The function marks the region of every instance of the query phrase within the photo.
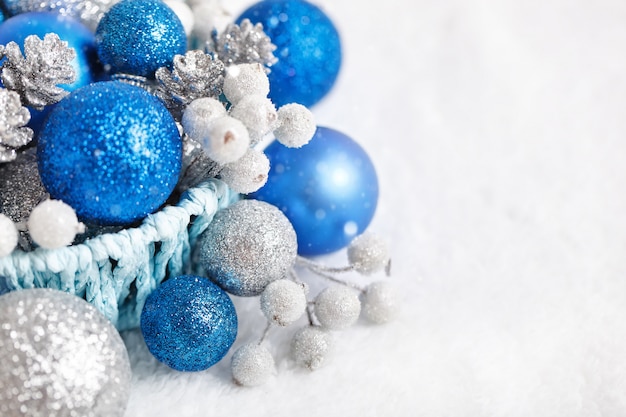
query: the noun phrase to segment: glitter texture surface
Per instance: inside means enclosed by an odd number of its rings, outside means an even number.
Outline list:
[[[127,224],[137,221],[156,210],[166,201],[176,184],[181,167],[182,153],[182,143],[175,122],[165,107],[155,98],[140,88],[117,82],[102,82],[90,85],[69,95],[53,109],[39,136],[38,150],[39,166],[42,182],[53,198],[62,200],[73,207],[82,221],[104,225]]]
[[[224,289],[233,294],[241,296],[255,296],[260,294],[270,282],[283,278],[294,264],[297,250],[296,236],[292,226],[287,219],[276,207],[260,201],[252,200],[242,200],[217,213],[209,227],[200,238],[200,259],[208,276]]]
[[[0,212],[8,217],[15,222],[25,222],[33,209],[36,205],[47,198],[48,194],[40,179],[37,166],[36,150],[32,148],[18,154],[16,160],[7,164],[0,164]],[[29,250],[31,246],[30,240],[26,232],[20,232],[19,246],[25,250]]]
[[[77,19],[92,30],[94,30],[105,11],[109,9],[116,0],[3,0],[3,3],[12,16],[29,12],[44,12],[48,11]]]
[[[92,306],[74,295],[46,289],[33,289],[9,293],[0,297],[0,416],[58,417],[114,417],[123,415],[129,395],[131,375],[129,361],[125,347],[115,328]]]
[[[260,297],[260,308],[268,320],[275,324],[282,326],[286,326],[299,319],[304,313],[307,303],[305,293],[305,289],[302,284],[299,284],[290,280],[283,279],[269,283]]]
[[[368,285],[361,297],[363,315],[369,320],[374,323],[380,324],[389,322],[397,315],[399,308],[399,298],[393,286],[389,283],[382,281],[377,281]]]
[[[388,246],[384,240],[378,236],[369,232],[365,232],[354,239],[348,247],[347,252],[349,262],[354,268],[358,272],[364,275],[369,275],[381,270],[387,265],[390,260],[390,254]]]
[[[254,343],[249,343],[236,350],[232,357],[231,368],[234,381],[238,384],[245,386],[253,386],[263,384],[269,377],[274,369],[274,359],[268,350],[260,344]]]
[[[157,0],[124,0],[114,5],[103,17],[96,30],[96,39],[99,59],[106,65],[110,65],[112,73],[117,72],[143,76],[152,77],[158,68],[170,65],[175,55],[183,55],[186,51],[186,36],[182,24],[174,12],[162,2]]]
[[[300,148],[287,148],[275,141],[265,149],[271,167],[268,182],[252,196],[274,205],[283,211],[292,224],[298,236],[298,250],[301,255],[318,255],[335,251],[348,245],[355,236],[363,232],[372,220],[378,202],[378,181],[376,172],[370,159],[363,149],[351,138],[333,129],[319,127],[310,143]]]
[[[141,330],[149,350],[158,360],[179,371],[198,371],[206,369],[215,364],[225,356],[236,338],[238,321],[234,306],[228,295],[208,279],[201,277],[186,275],[167,280],[149,296],[143,309],[141,317]]]
[[[100,69],[97,59],[95,44],[95,38],[92,32],[78,21],[69,17],[50,12],[30,12],[11,17],[0,25],[0,44],[6,44],[11,41],[15,42],[23,49],[25,39],[30,35],[37,35],[42,40],[47,33],[56,33],[61,40],[67,42],[69,47],[75,49],[76,57],[70,62],[76,73],[76,80],[70,84],[60,86],[68,91],[72,91],[91,83],[95,80],[95,75]]]
[[[271,66],[270,80],[270,98],[278,107],[294,101],[307,106],[315,104],[332,88],[338,75],[342,60],[340,39],[337,31],[331,20],[316,6],[301,0],[266,0],[255,4],[248,9],[238,18],[239,22],[247,18],[253,23],[261,23],[265,32],[277,48],[273,53],[279,60]]]
[[[332,330],[339,330],[344,329],[354,324],[360,315],[361,305],[357,293],[352,289],[343,286],[333,285],[322,291],[315,299],[315,315],[323,327]]]
[[[294,360],[300,365],[312,370],[318,369],[325,361],[331,349],[332,345],[331,335],[318,327],[309,326],[301,329],[296,332],[291,343],[291,353]]]

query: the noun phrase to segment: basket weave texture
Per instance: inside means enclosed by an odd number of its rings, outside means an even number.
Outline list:
[[[36,288],[51,288],[75,294],[85,299],[99,309],[120,331],[138,326],[142,309],[147,297],[166,277],[196,272],[191,260],[193,249],[198,238],[207,227],[217,211],[227,206],[237,197],[222,181],[211,179],[187,190],[175,206],[167,206],[158,212],[145,218],[140,227],[125,229],[116,233],[103,234],[87,240],[83,243],[56,250],[47,250],[40,248],[30,252],[15,251],[12,255],[0,259],[0,277],[4,277],[9,290]]]

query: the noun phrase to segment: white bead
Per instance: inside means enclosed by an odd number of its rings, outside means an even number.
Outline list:
[[[10,255],[17,245],[19,235],[16,226],[10,218],[3,214],[0,214],[0,258]]]
[[[245,154],[250,145],[250,140],[248,132],[244,125],[240,121],[229,116],[224,116],[213,119],[207,126],[207,130],[199,138],[192,138],[198,141],[209,158],[221,165],[237,161]]]
[[[300,365],[312,370],[318,369],[325,361],[332,348],[332,339],[329,333],[318,327],[309,326],[301,329],[295,333],[291,343],[291,351],[293,359]]]
[[[234,381],[239,385],[248,386],[260,385],[266,382],[275,368],[274,360],[270,352],[264,347],[256,343],[251,343],[242,346],[235,351],[232,358],[231,365],[231,369]]]
[[[245,125],[249,132],[253,144],[259,141],[263,136],[271,131],[276,127],[277,119],[277,112],[272,102],[267,98],[263,96],[246,96],[230,109],[230,115],[239,120]]]
[[[240,159],[230,164],[226,164],[220,172],[221,179],[235,192],[245,194],[251,193],[261,188],[266,182],[268,177],[270,166],[269,159],[260,151],[250,148]]]
[[[312,112],[303,105],[295,103],[291,103],[283,106],[277,112],[279,126],[274,131],[275,138],[283,145],[292,148],[298,148],[308,143],[313,137],[316,131],[316,124]]]
[[[390,258],[389,249],[385,241],[379,236],[369,232],[366,232],[352,240],[347,250],[348,259],[351,266],[358,272],[364,275],[370,275],[383,269],[388,263]]]
[[[194,15],[191,9],[184,1],[178,0],[164,0],[164,2],[177,16],[181,22],[183,26],[186,35],[189,36],[194,28]]]
[[[269,321],[280,326],[287,326],[300,318],[305,311],[307,303],[304,287],[292,281],[281,279],[270,283],[265,289],[260,297],[261,310]]]
[[[385,323],[391,320],[396,316],[399,306],[397,293],[389,283],[381,281],[377,281],[368,285],[362,295],[362,310],[365,317],[370,321],[379,324]]]
[[[270,88],[269,80],[263,66],[259,63],[253,63],[249,64],[243,64],[230,66],[227,70],[224,78],[223,91],[225,96],[232,105],[236,104],[242,99],[247,96],[256,96],[265,97],[269,94]]]
[[[354,324],[359,316],[361,308],[361,304],[355,291],[344,286],[337,285],[333,285],[322,291],[315,299],[315,315],[322,326],[331,330],[339,330],[344,329]]]
[[[227,113],[224,105],[217,100],[212,98],[200,98],[191,102],[184,110],[181,122],[184,132],[193,139],[199,142],[197,138],[202,136],[206,131],[211,121],[216,118],[225,116]]]
[[[84,233],[84,225],[78,221],[75,211],[72,207],[59,200],[45,200],[34,208],[31,213],[28,220],[28,230],[33,241],[43,248],[50,249],[55,249],[70,245],[73,241],[77,233]]]

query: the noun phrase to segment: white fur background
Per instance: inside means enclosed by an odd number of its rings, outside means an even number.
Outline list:
[[[371,229],[389,238],[393,249],[393,281],[403,295],[402,313],[394,323],[380,327],[363,323],[336,335],[335,353],[326,367],[310,374],[293,366],[285,353],[291,330],[271,332],[269,339],[277,359],[277,375],[263,388],[241,388],[231,384],[227,359],[204,373],[188,374],[173,372],[150,357],[137,332],[124,335],[133,361],[134,380],[127,417],[266,416],[486,416],[626,416],[626,111],[626,3],[620,0],[393,0],[379,1],[317,0],[340,28],[346,57],[340,78],[332,94],[314,108],[319,124],[342,130],[360,142],[372,156],[379,173],[383,195]],[[264,322],[254,300],[238,300],[241,327],[236,345],[258,338]],[[251,3],[243,0],[227,0],[225,5],[236,15]],[[344,253],[323,260],[332,264],[345,263]]]

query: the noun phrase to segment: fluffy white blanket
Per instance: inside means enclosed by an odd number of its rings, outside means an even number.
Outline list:
[[[294,366],[285,353],[290,330],[271,332],[270,341],[277,360],[277,375],[261,388],[240,388],[230,382],[229,357],[206,372],[185,375],[168,369],[151,358],[137,333],[125,334],[133,365],[134,381],[127,417],[282,416],[469,416],[473,417],[502,416],[622,416],[626,414],[626,125],[626,2],[610,0],[587,2],[559,0],[390,0],[382,2],[316,0],[335,20],[342,34],[346,57],[340,79],[331,95],[313,109],[320,124],[342,130],[360,142],[375,160],[381,182],[381,201],[372,229],[392,241],[394,263],[392,280],[403,295],[403,311],[395,322],[381,327],[363,323],[336,335],[335,352],[329,365],[311,374]],[[241,326],[236,346],[256,338],[264,325],[255,300],[238,300]],[[250,4],[242,0],[225,2],[235,15]],[[332,264],[343,264],[345,254],[323,260]]]

